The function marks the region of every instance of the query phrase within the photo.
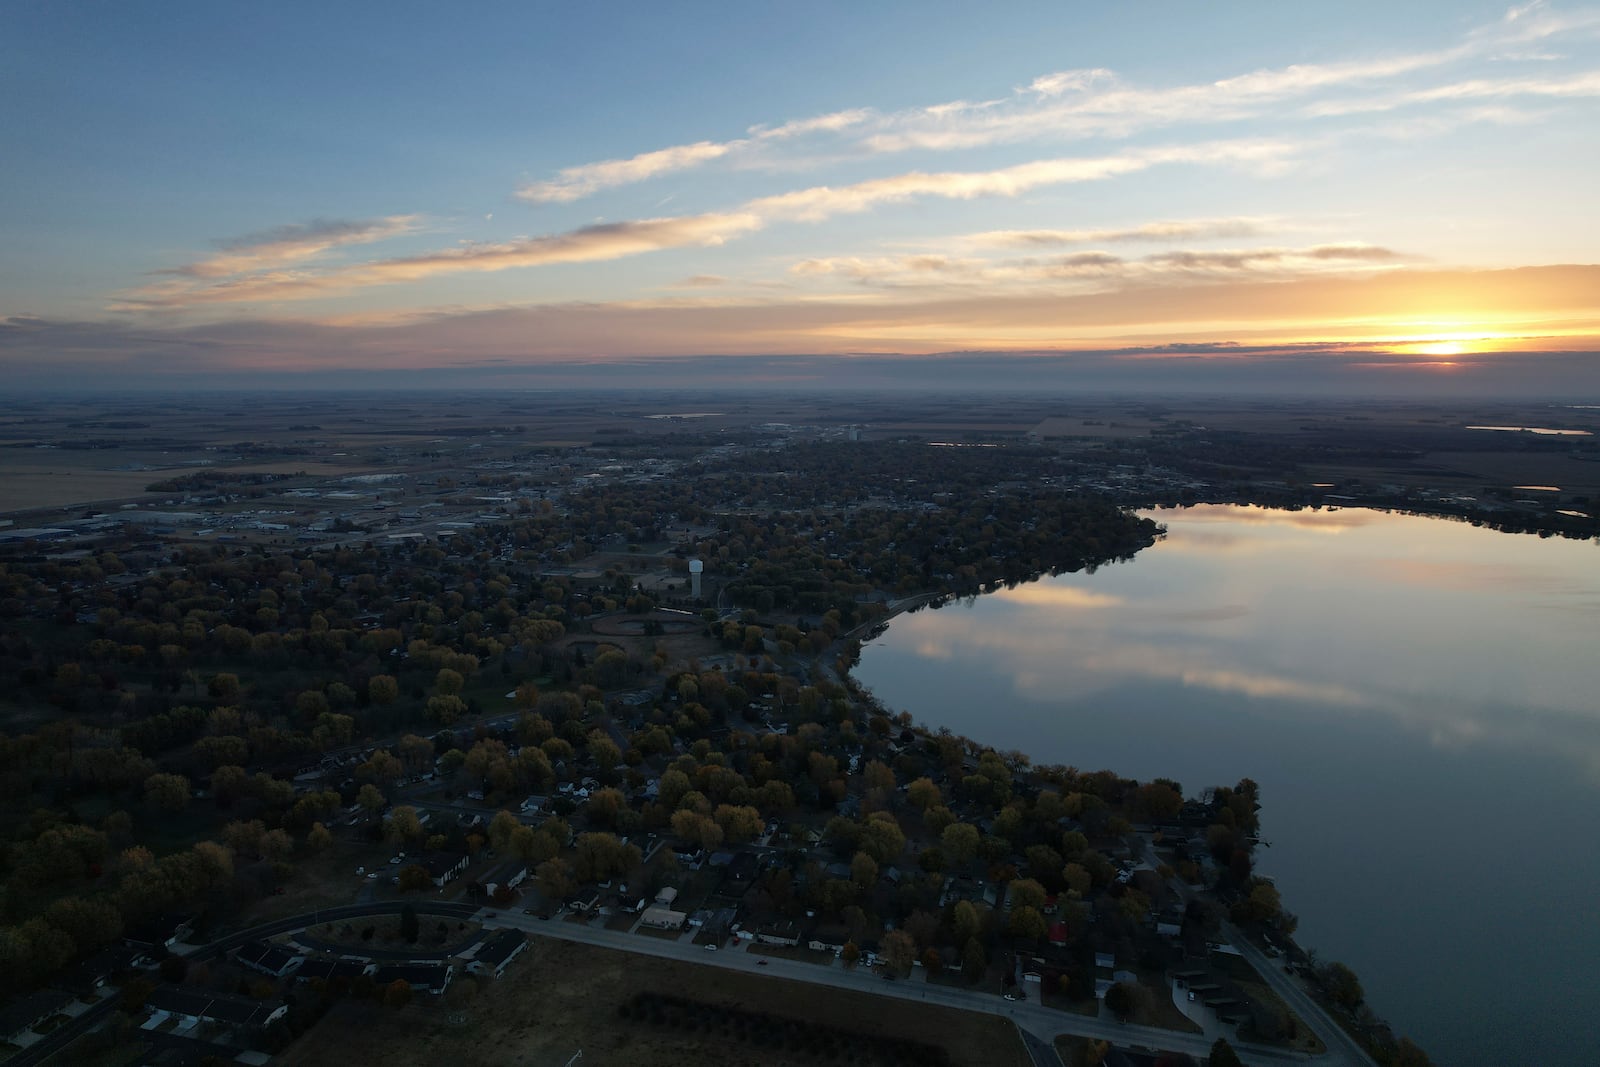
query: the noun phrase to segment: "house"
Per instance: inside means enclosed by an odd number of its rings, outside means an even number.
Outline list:
[[[674,910],[660,904],[656,904],[645,909],[640,920],[640,925],[658,929],[678,930],[682,928],[687,918],[687,913]]]
[[[529,873],[528,865],[518,859],[501,864],[480,879],[485,892],[492,895],[502,888],[514,889],[525,881]]]
[[[359,976],[370,974],[376,965],[364,959],[357,960],[326,957],[314,957],[306,960],[295,972],[296,981],[305,981],[317,979],[327,982],[339,980],[349,981]]]
[[[520,930],[506,929],[497,932],[480,946],[474,959],[467,967],[470,972],[481,975],[491,975],[496,978],[501,977],[508,966],[529,945],[526,937]]]
[[[599,906],[601,893],[597,890],[591,890],[584,892],[580,892],[568,900],[568,904],[575,910],[587,913],[594,912]]]
[[[176,913],[168,913],[137,928],[125,937],[127,944],[142,954],[160,958],[191,933],[193,924],[192,917]]]
[[[850,939],[849,929],[844,923],[820,923],[809,933],[807,944],[812,951],[830,951],[836,954],[840,953],[843,947]]]
[[[252,940],[239,947],[234,954],[235,960],[242,965],[276,978],[281,978],[300,967],[305,961],[305,957],[288,951],[279,946],[260,941]]]
[[[131,948],[120,946],[109,946],[77,964],[66,972],[59,983],[61,987],[80,996],[92,995],[108,981],[111,976],[130,967],[136,954]]]
[[[146,1000],[147,1007],[163,1015],[176,1017],[187,1026],[210,1022],[236,1027],[261,1028],[286,1015],[288,1008],[286,1004],[259,1000],[227,994],[200,992],[163,985],[152,991]]]
[[[657,892],[655,899],[656,903],[663,906],[669,906],[673,904],[677,898],[678,892],[677,888],[670,886],[666,886]]]
[[[31,994],[11,1004],[0,1010],[0,1038],[15,1043],[36,1026],[41,1024],[58,1013],[75,999],[69,994],[53,990],[43,990]]]
[[[424,991],[436,995],[444,993],[453,977],[453,968],[447,964],[387,964],[378,966],[373,975],[374,984],[384,987],[398,980],[406,981],[414,991]]]
[[[799,928],[792,920],[761,925],[756,932],[756,939],[762,943],[768,944],[793,946],[798,944],[800,936]]]
[[[435,852],[423,856],[419,863],[427,872],[430,879],[437,887],[442,887],[457,877],[468,867],[468,857],[465,853]]]

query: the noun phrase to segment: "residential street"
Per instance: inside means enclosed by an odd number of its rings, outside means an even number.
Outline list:
[[[825,966],[747,952],[741,947],[726,947],[713,952],[702,946],[553,920],[497,911],[495,919],[484,919],[486,925],[515,927],[536,935],[745,972],[755,977],[772,976],[875,995],[925,1001],[946,1007],[1010,1017],[1023,1033],[1036,1067],[1058,1067],[1049,1057],[1056,1037],[1069,1034],[1106,1040],[1124,1047],[1145,1047],[1184,1052],[1203,1059],[1209,1052],[1212,1041],[1201,1036],[1139,1025],[1111,1023],[1045,1007],[1033,1001],[1010,1002],[992,994],[927,982],[921,970],[905,981],[887,981],[866,967]],[[1266,1046],[1236,1044],[1235,1048],[1247,1063],[1254,1065],[1313,1061],[1308,1055]],[[1333,1067],[1371,1063],[1348,1058],[1337,1051],[1314,1059],[1317,1064]]]

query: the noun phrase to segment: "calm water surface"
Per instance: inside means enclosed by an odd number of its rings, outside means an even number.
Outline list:
[[[1355,968],[1376,1011],[1422,1044],[1439,1064],[1600,1064],[1600,545],[1508,535],[1459,523],[1351,509],[1293,512],[1207,506],[1150,513],[1169,528],[1168,537],[1130,562],[1038,582],[895,619],[886,634],[866,648],[856,675],[890,707],[1000,748],[1021,748],[1037,761],[1179,779],[1189,793],[1249,776],[1262,784],[1265,848],[1258,859],[1302,920],[1297,940]]]

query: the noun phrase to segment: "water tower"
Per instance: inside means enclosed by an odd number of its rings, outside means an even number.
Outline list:
[[[688,564],[691,583],[691,596],[697,600],[701,598],[701,576],[704,569],[704,562],[699,559],[691,559]]]

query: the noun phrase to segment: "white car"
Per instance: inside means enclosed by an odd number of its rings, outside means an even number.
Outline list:
[[[364,866],[358,866],[356,869],[356,874],[359,876],[365,875],[366,871]]]
[[[368,880],[376,880],[379,876],[379,872],[375,871],[367,874],[366,876]]]

